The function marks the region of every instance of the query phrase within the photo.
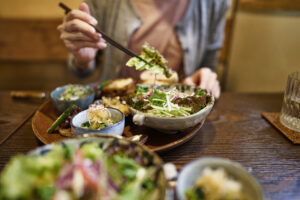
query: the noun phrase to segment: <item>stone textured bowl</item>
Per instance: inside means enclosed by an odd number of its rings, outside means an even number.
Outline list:
[[[159,156],[154,152],[149,149],[145,146],[139,143],[131,141],[128,139],[119,136],[111,135],[88,134],[84,134],[79,136],[76,136],[76,138],[64,140],[59,142],[65,146],[65,144],[72,146],[74,148],[79,148],[83,144],[89,142],[93,142],[98,143],[103,146],[109,146],[109,144],[120,144],[124,150],[129,149],[133,147],[135,148],[134,154],[132,154],[133,157],[135,153],[136,154],[140,155],[148,161],[151,156],[151,165],[162,166],[163,162]],[[158,193],[159,198],[156,200],[165,200],[167,184],[166,176],[165,175],[164,170],[159,170],[156,175],[157,180],[157,184],[155,186]],[[49,152],[53,146],[54,143],[45,145],[29,152],[28,154],[31,155],[40,156],[45,154]],[[106,150],[108,151],[115,146],[110,146],[112,147]]]
[[[176,133],[192,127],[198,124],[205,119],[210,112],[213,107],[214,103],[214,99],[215,98],[211,97],[211,101],[207,104],[208,105],[198,112],[186,117],[163,117],[157,116],[139,111],[131,107],[130,106],[130,111],[133,116],[133,122],[137,125],[142,125],[159,130],[159,131],[167,133]],[[197,88],[192,86],[184,85],[176,85],[173,87],[175,87],[180,91],[185,93],[190,94],[196,91]]]
[[[81,112],[74,116],[71,122],[71,124],[72,130],[74,135],[80,135],[85,133],[89,133],[102,134],[109,133],[115,135],[122,135],[122,134],[124,130],[125,122],[125,118],[124,114],[120,111],[114,108],[107,108],[111,114],[112,117],[111,117],[113,121],[117,122],[116,123],[112,125],[99,130],[93,130],[81,127],[81,124],[87,121],[87,116],[86,118],[87,112],[87,110],[85,110]]]
[[[88,89],[91,90],[91,94],[88,96],[83,97],[76,100],[70,101],[63,100],[59,100],[59,98],[68,86],[69,85],[58,87],[51,92],[50,95],[52,101],[56,110],[57,110],[58,114],[60,114],[66,110],[71,104],[74,104],[83,109],[87,109],[89,105],[93,103],[95,95],[93,88],[92,88],[89,86],[84,85],[80,85],[76,84],[79,86],[84,86]]]
[[[177,196],[179,200],[185,200],[185,190],[192,188],[196,180],[201,176],[203,169],[207,167],[216,168],[223,168],[227,173],[230,176],[242,184],[242,191],[246,198],[247,199],[264,200],[264,195],[260,185],[253,176],[249,173],[238,163],[225,159],[209,157],[205,158],[202,158],[194,161],[185,166],[180,173],[177,180]]]

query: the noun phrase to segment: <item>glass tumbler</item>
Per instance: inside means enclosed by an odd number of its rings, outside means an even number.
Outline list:
[[[296,71],[298,72],[294,72],[289,75],[285,92],[281,111],[280,116],[280,122],[285,126],[288,128],[297,132],[300,132],[300,71]]]

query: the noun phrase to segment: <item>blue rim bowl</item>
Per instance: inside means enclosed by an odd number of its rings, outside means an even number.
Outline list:
[[[112,118],[113,121],[117,121],[118,122],[114,124],[99,130],[93,130],[86,128],[81,127],[81,124],[87,121],[86,115],[87,111],[88,110],[85,110],[81,112],[74,116],[71,122],[71,124],[72,130],[74,135],[81,135],[86,133],[105,134],[110,133],[108,134],[117,135],[122,135],[125,125],[125,117],[123,113],[119,110],[114,108],[109,108],[111,107],[107,108],[111,114]]]
[[[59,100],[59,99],[61,95],[65,90],[68,86],[69,85],[58,87],[51,92],[50,95],[52,102],[54,106],[58,113],[59,114],[63,113],[71,104],[74,104],[83,109],[87,109],[89,105],[93,103],[95,96],[95,94],[93,88],[89,86],[85,85],[76,84],[72,84],[72,85],[79,86],[84,86],[91,91],[91,94],[87,96],[80,98],[76,100],[69,100],[71,101],[63,100]]]

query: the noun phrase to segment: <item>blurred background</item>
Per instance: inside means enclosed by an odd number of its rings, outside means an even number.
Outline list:
[[[237,92],[265,92],[270,93],[283,91],[285,86],[288,74],[300,69],[300,0],[231,0],[231,8],[228,12],[226,25],[224,46],[220,56],[218,70],[224,91]],[[77,78],[66,68],[67,51],[60,40],[56,27],[61,23],[64,13],[58,6],[59,0],[11,0],[1,1],[0,12],[0,90],[50,90],[60,85],[71,83],[88,83],[97,81],[98,73],[94,73],[91,77],[84,79]],[[76,9],[82,0],[64,0],[63,2]]]

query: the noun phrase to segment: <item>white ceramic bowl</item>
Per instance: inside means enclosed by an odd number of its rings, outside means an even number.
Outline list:
[[[137,125],[142,125],[159,130],[159,131],[167,133],[176,133],[183,130],[190,128],[198,124],[205,119],[210,112],[213,107],[214,103],[214,97],[211,97],[211,101],[207,104],[208,105],[198,112],[186,117],[163,117],[157,116],[139,111],[131,107],[130,106],[130,111],[133,116],[133,122]],[[190,94],[195,91],[196,88],[192,86],[182,85],[175,85],[176,88],[180,91]]]
[[[227,173],[230,176],[242,184],[242,191],[246,198],[250,200],[263,200],[264,198],[263,192],[260,185],[253,176],[249,173],[238,163],[226,159],[218,158],[209,157],[205,158],[202,158],[194,161],[185,166],[180,173],[178,177],[177,184],[177,196],[179,200],[185,200],[185,190],[192,188],[196,180],[201,176],[203,169],[207,167],[216,168],[223,168]]]
[[[107,108],[111,114],[111,116],[112,120],[116,122],[116,123],[112,125],[99,130],[93,130],[81,127],[81,124],[87,121],[88,121],[86,116],[87,114],[87,110],[85,110],[81,112],[74,116],[71,122],[72,132],[73,130],[74,135],[81,135],[85,133],[95,133],[102,134],[109,133],[115,135],[122,135],[124,129],[125,123],[125,118],[124,114],[120,111],[114,108]]]

